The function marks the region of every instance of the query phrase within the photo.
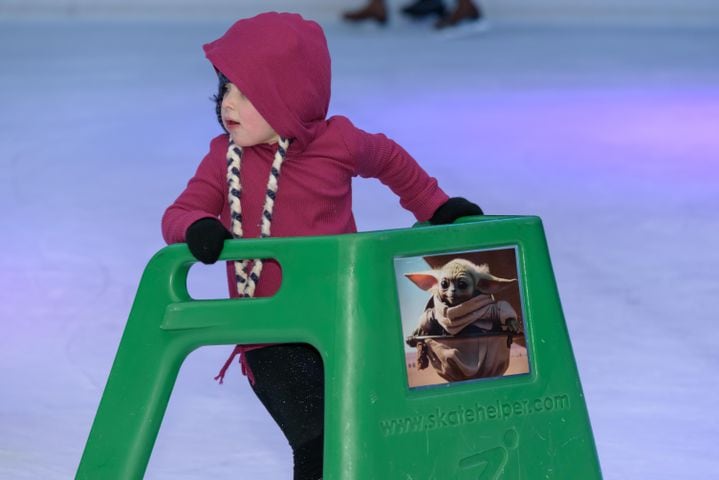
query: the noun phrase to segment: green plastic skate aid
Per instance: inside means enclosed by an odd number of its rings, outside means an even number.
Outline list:
[[[180,367],[189,353],[203,345],[305,342],[314,346],[323,358],[326,378],[324,478],[329,480],[490,479],[600,479],[601,474],[583,394],[559,299],[541,220],[536,217],[486,217],[468,217],[448,226],[419,225],[415,228],[321,237],[227,240],[221,259],[275,258],[284,270],[281,288],[272,298],[193,300],[187,292],[187,273],[195,261],[184,243],[159,250],[145,270],[77,472],[76,479],[139,479],[143,476]],[[418,388],[408,387],[394,258],[511,247],[516,251],[530,371],[525,374]]]

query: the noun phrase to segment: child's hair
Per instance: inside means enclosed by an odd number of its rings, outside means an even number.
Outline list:
[[[222,107],[222,101],[226,92],[227,84],[231,83],[227,77],[221,72],[217,70],[218,78],[218,93],[212,96],[212,99],[215,103],[215,111],[218,122],[223,130],[227,132],[222,121],[221,111]]]

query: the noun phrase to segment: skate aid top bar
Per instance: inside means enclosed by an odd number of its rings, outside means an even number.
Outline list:
[[[142,478],[181,363],[192,350],[205,345],[274,342],[306,342],[318,349],[324,361],[326,382],[324,478],[357,480],[407,478],[467,479],[602,478],[581,387],[559,300],[541,222],[537,217],[485,217],[464,218],[455,224],[334,236],[227,241],[221,259],[274,258],[282,265],[283,283],[273,298],[193,300],[186,290],[187,273],[194,261],[185,245],[171,245],[156,254],[145,269],[76,477],[80,479],[123,479]],[[424,273],[426,291],[408,279],[414,273]],[[477,287],[458,294],[470,276]],[[411,335],[420,336],[421,347],[406,344]]]

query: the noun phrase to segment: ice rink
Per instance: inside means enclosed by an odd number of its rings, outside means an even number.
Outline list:
[[[468,197],[490,214],[538,215],[543,219],[563,307],[582,381],[604,477],[609,480],[709,479],[719,477],[719,420],[719,277],[719,25],[596,25],[493,22],[487,32],[435,33],[429,24],[394,21],[386,28],[345,26],[332,14],[321,18],[334,60],[331,114],[344,114],[366,131],[386,133],[412,153],[450,195]],[[219,129],[210,100],[217,82],[199,47],[223,34],[234,19],[66,19],[0,19],[0,299],[0,478],[58,480],[74,476],[144,265],[164,245],[160,233],[160,216],[185,185]],[[215,346],[194,352],[183,366],[147,471],[146,479],[290,479],[290,449],[235,366],[221,387],[212,379],[232,348]],[[379,182],[360,180],[354,184],[354,208],[360,231],[410,227],[415,220]],[[191,289],[196,296],[225,296],[222,268],[194,268]]]

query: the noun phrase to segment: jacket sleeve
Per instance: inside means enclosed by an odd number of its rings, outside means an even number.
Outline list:
[[[185,234],[188,227],[196,221],[202,218],[217,218],[221,213],[226,201],[225,192],[225,169],[224,154],[221,143],[222,136],[213,139],[210,147],[210,151],[204,158],[184,190],[179,196],[166,210],[162,219],[162,232],[164,240],[169,244],[185,241]]]
[[[355,133],[347,143],[350,154],[355,160],[355,174],[365,178],[376,178],[389,187],[400,199],[401,206],[414,214],[418,221],[427,221],[439,207],[448,200],[448,196],[439,186],[436,179],[428,175],[426,171],[420,167],[416,160],[399,145],[383,134],[370,134],[354,127]]]

